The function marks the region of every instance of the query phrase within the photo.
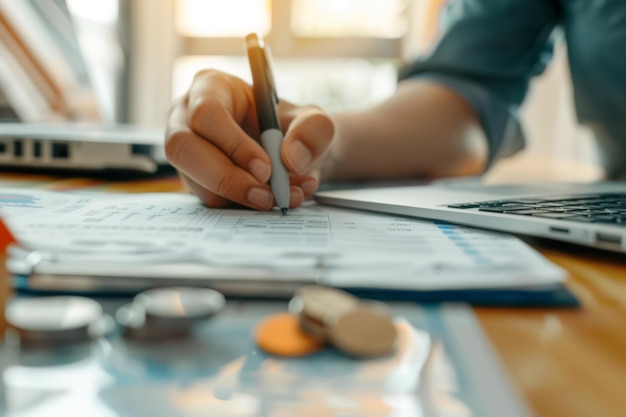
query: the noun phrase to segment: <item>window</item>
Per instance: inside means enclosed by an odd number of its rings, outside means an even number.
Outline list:
[[[408,0],[293,0],[291,15],[291,27],[294,34],[301,37],[363,37],[400,38],[407,32],[407,24],[406,11],[408,4]]]
[[[217,68],[239,76],[249,82],[251,78],[245,57],[242,38],[249,32],[263,33],[273,50],[278,91],[282,98],[299,103],[315,104],[330,111],[349,109],[365,106],[390,94],[395,88],[398,53],[402,37],[407,31],[407,18],[408,0],[232,0],[225,2],[198,0],[178,0],[176,6],[176,29],[182,38],[183,48],[173,67],[172,95],[177,96],[186,91],[195,73],[203,68]]]
[[[184,36],[209,37],[242,37],[251,32],[267,34],[271,26],[270,14],[271,10],[271,2],[262,0],[238,0],[218,1],[196,0],[178,0],[176,22],[176,27],[180,34]]]
[[[441,5],[442,0],[131,0],[119,0],[128,6],[133,34],[129,56],[131,61],[130,120],[141,124],[164,125],[170,101],[187,90],[196,72],[207,67],[221,69],[250,81],[250,72],[245,56],[243,37],[250,32],[262,33],[274,54],[278,93],[284,98],[299,104],[316,104],[329,111],[353,109],[367,106],[391,94],[395,88],[397,71],[400,61],[407,58],[406,50],[422,46],[414,40],[425,25],[421,16],[431,15],[423,11],[434,4]]]

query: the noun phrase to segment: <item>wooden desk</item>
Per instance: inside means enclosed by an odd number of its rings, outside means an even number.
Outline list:
[[[621,417],[626,415],[626,256],[614,256],[578,247],[541,242],[533,244],[547,257],[570,272],[569,286],[581,299],[583,306],[580,310],[534,309],[476,309],[477,315],[501,360],[512,382],[538,417]],[[184,191],[175,177],[152,180],[140,180],[109,182],[103,180],[79,178],[67,179],[2,173],[0,177],[0,185],[25,183],[52,190],[65,190],[81,188],[136,192],[145,191]],[[511,178],[509,173],[503,178]]]
[[[476,314],[489,337],[511,379],[538,417],[626,416],[626,255],[614,255],[572,245],[534,241],[530,243],[551,261],[567,270],[570,275],[567,285],[581,300],[582,308],[578,310],[536,309],[476,309]],[[566,161],[556,161],[537,155],[523,153],[495,166],[486,177],[488,183],[547,181],[586,181],[601,180],[604,174],[600,168]]]
[[[564,248],[557,245],[541,245],[537,248],[549,259],[567,270],[571,275],[567,286],[582,300],[582,308],[578,310],[532,309],[476,309],[477,316],[499,355],[512,381],[539,417],[553,417],[622,416],[626,414],[626,257],[618,258],[579,248],[568,247]]]

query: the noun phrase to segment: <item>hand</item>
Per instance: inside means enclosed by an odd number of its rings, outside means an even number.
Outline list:
[[[206,70],[197,74],[187,94],[175,102],[171,108],[166,133],[166,153],[170,162],[179,172],[186,186],[208,206],[217,208],[241,205],[260,210],[270,210],[275,204],[268,182],[271,174],[271,160],[256,139],[260,137],[251,87],[239,78],[214,70]],[[315,107],[299,107],[281,100],[279,107],[280,123],[285,134],[281,151],[282,160],[290,174],[290,208],[297,208],[319,188],[320,169],[322,159],[331,142],[334,132],[334,127],[330,117]]]

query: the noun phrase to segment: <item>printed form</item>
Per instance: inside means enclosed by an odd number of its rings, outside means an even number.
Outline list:
[[[429,221],[325,207],[312,203],[283,215],[278,211],[261,212],[246,210],[206,208],[193,196],[182,194],[160,194],[64,193],[39,190],[0,188],[0,213],[23,247],[70,262],[88,262],[101,268],[123,265],[162,266],[187,263],[242,268],[300,269],[320,270],[323,281],[328,285],[423,289],[529,287],[554,284],[564,280],[565,272],[549,262],[529,246],[514,236],[477,230],[466,227]]]

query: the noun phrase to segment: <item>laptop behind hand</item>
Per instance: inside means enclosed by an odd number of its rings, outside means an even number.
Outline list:
[[[0,123],[0,166],[10,168],[23,168],[31,170],[43,169],[51,171],[75,170],[88,172],[123,171],[142,173],[153,173],[168,165],[164,150],[164,134],[161,130],[143,128],[132,125],[116,124],[96,124],[59,123],[49,124],[21,123]]]
[[[507,185],[484,185],[475,180],[445,180],[426,185],[355,189],[317,192],[314,199],[321,204],[415,217],[419,217],[514,233],[553,239],[618,252],[626,252],[626,182],[602,182],[586,184],[555,183]]]

